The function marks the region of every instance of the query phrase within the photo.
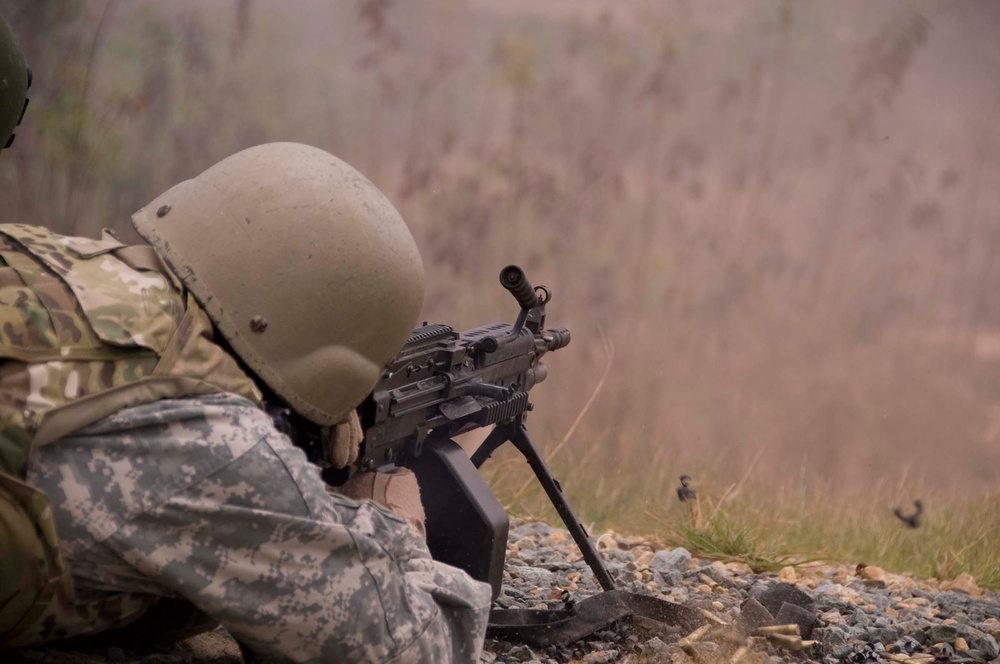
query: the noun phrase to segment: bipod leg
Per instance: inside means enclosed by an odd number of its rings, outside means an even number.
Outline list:
[[[498,424],[494,429],[471,456],[471,461],[478,470],[487,459],[488,460],[494,451],[508,440],[505,428]]]
[[[615,590],[614,582],[594,544],[590,540],[585,528],[566,499],[559,483],[552,475],[550,470],[533,444],[523,423],[517,421],[502,426],[504,430],[500,435],[508,439],[525,457],[541,485],[581,551],[586,562],[605,591]]]

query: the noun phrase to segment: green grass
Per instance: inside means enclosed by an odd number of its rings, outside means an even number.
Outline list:
[[[610,468],[599,462],[578,463],[573,469],[556,458],[555,471],[582,521],[598,533],[607,528],[623,534],[648,535],[668,546],[682,546],[699,556],[726,561],[742,561],[758,572],[820,560],[836,563],[876,565],[895,573],[910,573],[918,578],[948,580],[964,572],[971,574],[982,588],[1000,589],[1000,490],[975,494],[944,494],[916,486],[893,487],[891,491],[882,484],[868,493],[841,493],[834,487],[794,487],[778,478],[751,478],[752,467],[734,482],[699,473],[700,522],[695,525],[688,507],[677,500],[671,479],[680,475],[672,469],[644,466],[640,469]],[[560,523],[540,489],[526,479],[525,468],[512,455],[483,469],[501,500],[515,514]],[[892,514],[898,495],[921,496],[926,509],[919,528],[908,528]]]

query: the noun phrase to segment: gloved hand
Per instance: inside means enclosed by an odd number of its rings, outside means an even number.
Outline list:
[[[352,410],[346,419],[335,426],[331,436],[327,441],[326,457],[336,468],[346,468],[358,460],[360,445],[363,439],[363,433],[356,410]]]

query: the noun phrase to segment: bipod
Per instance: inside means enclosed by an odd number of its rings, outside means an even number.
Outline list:
[[[615,621],[632,615],[662,623],[679,626],[686,631],[694,630],[707,621],[698,611],[666,600],[617,589],[597,549],[563,493],[560,483],[556,480],[527,433],[522,416],[508,422],[498,424],[471,457],[472,464],[478,469],[498,447],[509,441],[523,454],[535,475],[604,591],[575,603],[567,601],[563,609],[549,610],[515,609],[492,609],[489,619],[488,634],[493,638],[518,641],[537,646],[564,644],[585,637]]]

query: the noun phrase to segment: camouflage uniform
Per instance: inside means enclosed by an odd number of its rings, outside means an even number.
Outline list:
[[[34,452],[27,478],[65,509],[56,510],[56,526],[77,588],[87,591],[89,602],[101,597],[113,602],[117,593],[187,598],[256,651],[303,662],[477,662],[490,601],[490,589],[462,572],[432,560],[423,541],[409,523],[369,502],[359,503],[327,493],[317,471],[257,406],[236,396],[219,395],[164,401],[123,410],[82,431]]]
[[[489,587],[452,568],[435,563],[410,525],[371,503],[360,504],[327,493],[318,473],[260,409],[260,391],[214,340],[211,322],[149,247],[126,247],[108,235],[99,241],[61,237],[41,228],[0,224],[0,555],[0,588],[10,588],[9,572],[17,573],[26,590],[37,590],[39,577],[45,587],[18,604],[16,594],[0,597],[0,625],[12,624],[3,612],[17,609],[12,629],[0,626],[0,647],[29,645],[129,625],[165,597],[190,601],[260,653],[294,661],[475,661],[481,647],[490,597]],[[43,553],[26,557],[3,547],[8,532],[23,532],[25,519],[3,522],[12,511],[28,515]]]

